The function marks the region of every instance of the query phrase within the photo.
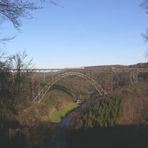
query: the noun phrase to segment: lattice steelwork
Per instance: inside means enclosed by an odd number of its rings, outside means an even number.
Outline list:
[[[99,84],[93,79],[82,73],[78,72],[65,72],[65,73],[57,75],[53,81],[53,82],[50,83],[43,87],[43,88],[38,94],[38,95],[33,98],[33,102],[39,102],[39,103],[41,102],[43,98],[52,86],[62,79],[69,76],[77,76],[85,79],[89,81],[90,83],[96,90],[99,94],[100,96],[107,95],[107,92],[102,88],[100,84]]]

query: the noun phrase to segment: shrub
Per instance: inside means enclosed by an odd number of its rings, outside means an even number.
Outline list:
[[[108,127],[117,125],[118,123],[119,116],[120,114],[121,98],[116,96],[112,96],[104,99],[97,99],[93,100],[92,98],[91,102],[87,103],[84,107],[83,104],[80,109],[75,114],[77,115],[72,114],[70,124],[71,127],[76,128],[77,128],[77,125],[79,125],[79,128],[89,128],[104,127]]]

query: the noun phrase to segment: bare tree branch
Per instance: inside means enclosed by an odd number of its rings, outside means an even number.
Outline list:
[[[21,23],[21,18],[25,17],[30,18],[31,15],[30,14],[31,11],[41,8],[42,7],[37,7],[34,2],[31,2],[31,0],[0,0],[0,22],[2,23],[4,21],[8,21],[12,23],[15,29],[16,28],[18,30],[20,29]],[[58,1],[56,0],[47,0],[48,1],[52,4],[56,6],[60,6],[61,7],[58,3]],[[11,37],[9,37],[0,39],[0,41],[9,41],[15,38],[15,36]],[[41,2],[45,2],[46,0],[40,0]]]
[[[148,14],[148,0],[144,0],[142,4],[140,6],[146,10],[146,14]],[[145,41],[148,41],[148,29],[146,29],[145,33],[142,34],[143,38],[144,36]]]
[[[17,69],[19,72],[21,69],[25,69],[32,68],[33,64],[32,66],[32,59],[28,59],[28,56],[24,50],[22,53],[18,53],[11,57],[12,61],[11,59],[12,64],[11,62],[12,65],[10,66],[14,69]]]
[[[12,40],[16,38],[16,34],[15,36],[3,38],[0,39],[0,41],[4,42]]]
[[[22,17],[26,17],[28,16],[30,11],[37,9],[39,7],[36,7],[34,3],[24,0],[0,0],[0,17],[2,20],[6,19],[10,21],[11,23],[12,21],[12,23],[16,29],[20,29],[19,28],[21,25],[20,18]]]

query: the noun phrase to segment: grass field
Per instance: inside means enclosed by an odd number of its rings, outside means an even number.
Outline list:
[[[52,113],[49,118],[52,122],[60,122],[61,118],[65,116],[68,112],[72,110],[78,106],[76,103],[70,103],[60,108],[59,110]]]

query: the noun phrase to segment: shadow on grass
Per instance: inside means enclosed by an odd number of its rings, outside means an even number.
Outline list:
[[[33,127],[25,127],[11,128],[13,127],[5,128],[0,128],[0,148],[48,148],[49,146],[50,140],[53,132],[56,125],[48,122],[44,122],[46,123],[41,123]]]
[[[66,138],[66,145],[63,147],[59,147],[62,148],[147,148],[148,146],[148,126],[138,125],[140,126],[134,125],[132,126],[120,126],[105,128],[82,129],[64,130],[66,133],[65,132]],[[51,125],[53,126],[49,127],[49,123],[41,123],[41,124],[35,127],[27,128],[28,127],[23,128],[13,129],[1,129],[0,132],[0,148],[59,148],[57,147],[51,147],[50,142],[51,139],[54,132],[55,128],[56,125]]]
[[[72,130],[68,130],[67,129],[66,136],[67,143],[65,148],[148,148],[148,126],[142,126],[144,125],[136,126],[138,125],[134,125],[132,126],[120,126],[105,128],[100,128],[86,129]]]

